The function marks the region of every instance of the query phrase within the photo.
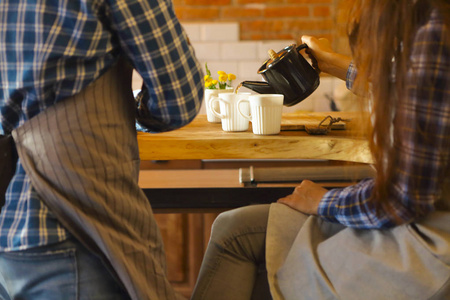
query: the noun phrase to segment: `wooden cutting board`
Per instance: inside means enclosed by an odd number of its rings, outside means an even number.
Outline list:
[[[288,114],[283,114],[281,124],[281,130],[286,131],[305,130],[305,126],[310,127],[317,127],[324,118],[329,115],[325,113],[313,113],[307,114],[303,113],[299,114],[295,113],[290,113]],[[333,124],[331,127],[332,130],[346,130],[346,123],[342,121]],[[322,124],[323,126],[329,124],[329,119]],[[339,115],[334,112],[333,117],[339,117]]]

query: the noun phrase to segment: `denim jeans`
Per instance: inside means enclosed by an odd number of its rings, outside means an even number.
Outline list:
[[[270,205],[252,205],[228,211],[220,214],[214,222],[209,243],[201,267],[196,286],[191,299],[196,300],[245,300],[256,299],[261,300],[272,299],[270,293],[265,265],[265,246],[268,217]]]
[[[70,238],[61,243],[38,247],[22,251],[6,252],[0,253],[0,299],[5,300],[21,299],[26,300],[50,300],[93,299],[115,300],[130,299],[121,282],[106,268],[104,263],[74,238]]]

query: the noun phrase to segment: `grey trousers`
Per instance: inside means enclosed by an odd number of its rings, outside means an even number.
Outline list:
[[[200,271],[197,283],[192,296],[193,300],[205,299],[230,300],[271,299],[265,266],[265,247],[267,224],[270,205],[254,205],[240,208],[225,212],[219,215],[213,224],[211,236]]]

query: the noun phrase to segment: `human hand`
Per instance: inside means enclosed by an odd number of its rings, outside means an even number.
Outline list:
[[[318,38],[311,36],[305,35],[301,37],[302,42],[308,45],[305,51],[308,55],[312,62],[313,67],[321,71],[327,72],[328,68],[327,64],[329,59],[329,54],[333,54],[334,52],[331,47],[329,40],[325,38]]]
[[[350,57],[334,52],[328,39],[322,38],[317,38],[309,35],[305,35],[301,37],[302,42],[308,45],[308,47],[305,51],[308,55],[312,61],[313,67],[319,70],[339,78],[345,81],[348,68],[351,61],[351,57]]]
[[[317,214],[318,207],[321,200],[327,191],[326,189],[311,181],[307,180],[303,180],[300,185],[296,187],[293,193],[283,198],[280,198],[277,202],[287,205],[292,208],[306,214]]]

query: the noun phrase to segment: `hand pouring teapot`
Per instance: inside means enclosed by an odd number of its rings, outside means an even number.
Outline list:
[[[318,86],[320,82],[318,73],[306,60],[298,51],[308,47],[305,43],[299,46],[294,44],[285,48],[277,53],[273,50],[269,50],[270,59],[264,62],[258,71],[266,81],[244,81],[240,85],[262,94],[284,94],[284,106],[291,106],[296,104],[307,98]]]

